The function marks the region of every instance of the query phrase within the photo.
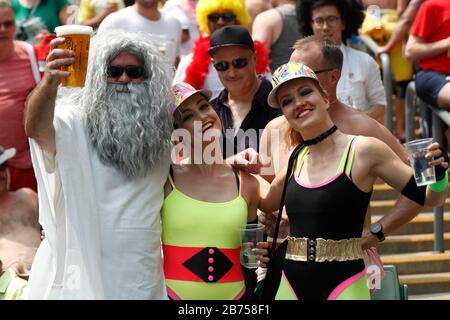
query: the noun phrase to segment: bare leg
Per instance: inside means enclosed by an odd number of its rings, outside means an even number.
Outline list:
[[[443,108],[450,109],[450,82],[449,82],[441,89],[438,95],[437,102],[439,107]]]

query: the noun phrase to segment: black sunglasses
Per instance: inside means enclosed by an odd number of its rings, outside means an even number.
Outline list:
[[[231,64],[234,68],[239,69],[243,68],[247,66],[249,62],[249,60],[248,60],[252,55],[248,57],[238,58],[231,61],[232,62],[226,61],[220,61],[212,64],[217,71],[225,71],[229,69]]]
[[[9,166],[7,166],[7,162],[2,163],[4,164],[0,164],[0,171],[7,170],[5,169]]]
[[[13,20],[9,20],[11,21],[5,21],[1,23],[0,24],[0,29],[2,25],[3,27],[4,25],[5,30],[6,29],[13,27],[15,23]]]
[[[233,21],[236,19],[236,15],[232,13],[221,13],[223,14],[218,13],[214,13],[209,15],[208,16],[208,20],[211,22],[218,22],[220,18],[225,22],[228,23]]]
[[[141,66],[127,65],[129,66],[120,66],[110,65],[107,70],[108,77],[109,76],[113,78],[119,78],[125,72],[128,76],[128,77],[132,79],[136,79],[142,77],[146,78],[145,77],[145,68]]]

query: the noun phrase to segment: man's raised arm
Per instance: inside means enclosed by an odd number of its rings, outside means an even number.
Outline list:
[[[55,132],[53,124],[54,111],[58,85],[60,84],[62,78],[69,77],[70,72],[58,70],[62,65],[69,66],[74,62],[73,53],[71,50],[57,49],[57,45],[64,43],[64,38],[57,38],[51,41],[51,51],[48,56],[44,75],[41,81],[28,97],[26,102],[25,117],[25,130],[28,136],[36,141],[42,149],[52,154],[56,153],[55,138]]]

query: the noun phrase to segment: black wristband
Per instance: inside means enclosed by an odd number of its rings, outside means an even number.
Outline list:
[[[427,186],[424,186],[418,187],[415,181],[414,176],[412,174],[410,179],[403,189],[401,193],[403,195],[406,197],[422,206],[424,206]]]
[[[447,170],[447,168],[445,168],[440,165],[436,165],[435,167],[435,171],[436,181],[439,181],[443,179]],[[440,155],[444,158],[444,162],[449,162],[449,157],[447,152],[443,147],[439,147],[439,148],[442,152],[442,155]]]

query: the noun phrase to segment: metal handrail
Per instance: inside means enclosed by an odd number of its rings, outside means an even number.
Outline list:
[[[440,252],[444,252],[444,214],[443,216],[444,208],[442,207],[436,207],[434,210],[434,229],[435,237],[434,246],[434,250]],[[442,146],[444,141],[444,124],[442,119],[440,115],[441,113],[436,112],[436,108],[435,108],[427,104],[425,105],[432,110],[432,135],[437,142]],[[423,103],[422,101],[418,103]]]
[[[414,81],[411,81],[407,87],[405,105],[405,126],[406,140],[410,141],[414,139],[414,119],[416,112],[418,106],[429,108],[432,112],[432,136],[441,146],[445,140],[444,137],[445,125],[450,126],[450,112],[437,108],[426,103],[416,96],[416,93]],[[438,252],[444,252],[444,206],[434,208],[434,250]]]
[[[414,140],[415,136],[415,117],[417,110],[417,103],[416,99],[415,82],[411,80],[408,85],[406,90],[405,103],[405,135],[406,141],[410,141]]]
[[[383,78],[383,84],[386,96],[386,107],[384,120],[384,125],[393,133],[393,107],[392,96],[393,78],[392,74],[390,57],[386,52],[380,55]],[[374,57],[379,47],[371,37],[364,35],[360,35],[359,37],[362,44],[368,49],[369,49]]]

